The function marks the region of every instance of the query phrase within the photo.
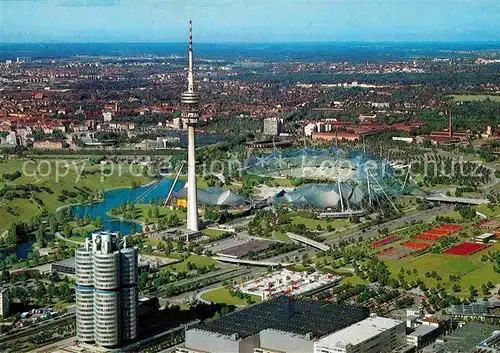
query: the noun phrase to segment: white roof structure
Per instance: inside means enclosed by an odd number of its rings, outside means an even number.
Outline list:
[[[402,321],[381,317],[371,317],[350,326],[318,340],[316,344],[324,346],[343,348],[349,345],[355,346],[399,325],[403,323]]]

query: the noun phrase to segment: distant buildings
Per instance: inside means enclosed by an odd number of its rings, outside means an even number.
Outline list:
[[[46,139],[44,140],[38,140],[33,142],[33,148],[36,149],[40,149],[55,150],[62,149],[65,145],[63,140],[59,139]]]
[[[87,239],[84,246],[76,251],[75,255],[76,273],[76,328],[78,340],[85,342],[92,342],[105,347],[115,347],[120,346],[125,342],[137,339],[137,311],[138,249],[127,246],[125,238],[119,238],[118,233],[104,232],[92,233],[92,240]]]
[[[309,122],[303,127],[305,136],[311,136],[313,140],[317,140],[332,141],[336,139],[339,141],[345,140],[354,141],[361,140],[363,136],[367,136],[374,135],[389,131],[399,131],[408,132],[418,128],[425,124],[419,123],[402,123],[390,125],[382,123],[370,122],[365,122],[358,124],[351,122],[344,122],[327,119],[324,120]]]
[[[334,333],[322,338],[314,343],[314,353],[370,353],[393,352],[395,349],[406,345],[406,331],[405,322],[382,317],[371,317]]]
[[[278,136],[283,133],[284,133],[284,119],[282,118],[275,117],[271,118],[268,118],[264,119],[263,135],[268,136]]]
[[[0,314],[2,318],[9,316],[10,304],[10,292],[8,288],[0,288]]]

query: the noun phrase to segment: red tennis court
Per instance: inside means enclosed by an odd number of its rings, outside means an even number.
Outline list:
[[[467,256],[475,253],[487,247],[487,245],[482,244],[465,242],[457,245],[443,252],[445,254],[455,255],[460,256]]]
[[[406,243],[402,245],[408,248],[417,249],[425,249],[431,246],[430,244],[421,242],[410,242]]]
[[[394,242],[395,241],[399,239],[397,236],[390,236],[375,242],[370,245],[373,247],[380,247]]]

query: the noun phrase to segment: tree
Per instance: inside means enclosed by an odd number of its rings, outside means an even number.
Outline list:
[[[72,228],[70,224],[68,223],[66,223],[63,230],[63,233],[65,237],[70,237],[72,234]]]
[[[36,240],[37,242],[39,247],[44,247],[47,245],[47,241],[45,231],[45,226],[42,224],[36,233]]]
[[[75,221],[77,226],[80,227],[82,226],[82,220],[80,215],[78,213],[75,217]]]
[[[98,229],[102,229],[103,227],[103,221],[101,216],[97,216],[95,222],[95,227]]]
[[[5,236],[4,241],[7,246],[12,247],[17,245],[19,241],[20,229],[20,225],[17,223],[13,223],[9,228],[6,235]]]

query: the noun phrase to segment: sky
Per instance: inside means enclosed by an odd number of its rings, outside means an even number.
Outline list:
[[[407,42],[420,41],[452,42],[457,41],[500,41],[500,0],[314,0],[0,0],[0,43],[36,42],[177,42],[186,41],[189,18],[193,20],[195,41],[215,43],[236,42],[348,42],[352,41],[381,42],[403,41]]]

